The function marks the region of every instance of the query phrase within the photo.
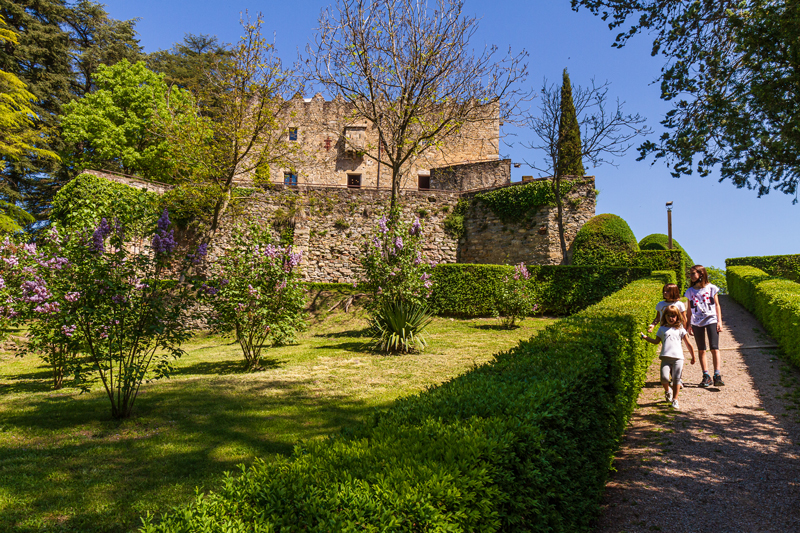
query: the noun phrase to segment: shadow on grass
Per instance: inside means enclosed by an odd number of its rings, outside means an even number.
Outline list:
[[[359,330],[348,330],[339,332],[327,333],[319,334],[315,335],[316,337],[327,338],[371,338],[370,328],[364,328]]]
[[[517,325],[510,327],[511,328],[498,324],[483,324],[481,325],[472,325],[471,327],[475,329],[495,331],[508,331],[513,330],[520,329],[521,326]]]
[[[315,346],[314,349],[331,349],[359,353],[371,353],[370,345],[367,339],[362,341],[342,342],[325,345]]]
[[[144,512],[163,512],[193,500],[195,487],[217,489],[223,471],[237,471],[237,465],[261,457],[290,454],[298,440],[324,437],[360,423],[368,413],[387,404],[370,404],[330,392],[320,392],[312,381],[305,379],[274,380],[254,374],[249,381],[233,376],[210,380],[172,381],[143,386],[130,419],[121,421],[111,419],[109,402],[103,393],[53,398],[42,395],[29,396],[0,415],[0,426],[23,436],[21,441],[0,438],[0,462],[6,473],[0,483],[7,505],[0,513],[0,531],[54,531],[119,532],[135,530]]]
[[[244,360],[225,360],[227,361],[207,362],[200,362],[187,366],[176,368],[172,376],[199,375],[219,375],[246,374],[250,373]],[[288,362],[270,358],[261,358],[260,370],[264,370],[275,369],[283,367]]]
[[[40,371],[23,373],[5,376],[3,380],[8,382],[0,385],[0,396],[18,393],[39,393],[53,390],[53,371],[45,366],[41,366],[42,370]],[[65,377],[65,382],[70,382],[69,377]]]

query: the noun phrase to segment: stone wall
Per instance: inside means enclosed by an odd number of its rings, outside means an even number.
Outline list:
[[[349,283],[358,279],[360,255],[367,237],[372,232],[380,217],[387,212],[391,193],[387,190],[275,185],[265,189],[255,189],[251,196],[234,199],[212,244],[210,258],[211,262],[228,248],[232,228],[238,224],[256,222],[282,230],[293,227],[293,245],[303,252],[304,276],[307,281]],[[469,198],[483,191],[464,192],[441,190],[420,191],[402,190],[400,204],[406,221],[418,217],[423,224],[426,241],[425,249],[428,259],[441,263],[515,264],[521,261],[530,264],[558,264],[562,262],[556,218],[556,208],[543,206],[529,222],[503,224],[494,213],[479,203],[473,203],[464,218],[465,236],[458,240],[445,233],[444,221],[462,198]],[[565,237],[570,247],[579,228],[595,214],[594,176],[573,178],[575,184],[564,202]],[[133,177],[101,172],[92,172],[99,176],[132,186],[162,193],[169,189],[170,185],[156,184]],[[194,242],[194,236],[181,234],[183,243]],[[496,162],[491,168],[497,169],[501,167]]]
[[[163,194],[174,187],[168,184],[147,180],[134,176],[107,171],[84,170],[83,173],[94,175],[108,180],[126,185],[138,189],[147,190],[159,194]]]
[[[483,189],[511,184],[510,173],[511,159],[502,159],[504,160],[489,161],[434,168],[430,170],[430,188],[438,190],[454,190],[465,191]]]
[[[561,264],[562,258],[557,222],[557,208],[547,206],[540,208],[529,224],[503,224],[496,215],[479,203],[472,205],[464,221],[465,235],[459,242],[458,263],[500,264],[515,264],[521,262],[529,264]],[[595,215],[596,200],[593,175],[574,179],[575,185],[565,199],[564,204],[563,217],[568,254],[576,234],[583,224]]]

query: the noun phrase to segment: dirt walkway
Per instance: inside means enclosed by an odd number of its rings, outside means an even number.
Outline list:
[[[777,350],[750,347],[774,345],[755,318],[730,298],[722,295],[723,329],[720,343],[725,387],[698,388],[702,376],[699,364],[690,365],[687,357],[683,379],[686,386],[680,395],[681,411],[674,411],[666,402],[659,381],[658,360],[651,366],[646,384],[614,465],[617,470],[607,484],[602,513],[596,528],[597,533],[674,532],[800,532],[800,422],[797,411],[800,394],[800,372],[779,358]],[[712,359],[707,352],[709,367]]]

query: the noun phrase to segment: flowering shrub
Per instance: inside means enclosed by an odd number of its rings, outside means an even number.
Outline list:
[[[515,326],[517,321],[521,321],[525,317],[530,315],[538,308],[533,299],[532,288],[529,282],[530,274],[524,262],[514,266],[514,275],[504,277],[503,282],[499,287],[497,295],[497,305],[496,314],[500,319],[503,326],[510,329]]]
[[[389,217],[384,216],[379,221],[371,237],[367,241],[361,262],[363,269],[362,286],[374,295],[370,306],[373,311],[380,309],[388,302],[406,302],[424,306],[431,292],[432,284],[430,269],[433,265],[426,262],[422,249],[422,238],[423,230],[418,218],[411,224],[400,220],[399,214],[395,213]]]
[[[248,370],[254,370],[260,367],[262,348],[268,340],[277,345],[294,342],[297,332],[305,327],[303,312],[306,294],[300,283],[299,267],[302,254],[294,252],[290,246],[283,247],[276,244],[269,230],[254,225],[247,230],[241,228],[233,234],[234,247],[218,259],[219,271],[211,285],[201,287],[209,299],[215,312],[213,327],[215,331],[234,334],[243,351]]]
[[[430,272],[433,263],[426,263],[422,248],[423,229],[418,218],[411,224],[400,220],[399,212],[392,212],[389,217],[384,216],[379,221],[371,237],[366,244],[362,262],[364,277],[361,284],[374,295],[368,307],[372,310],[371,329],[375,348],[383,352],[395,351],[408,352],[414,349],[422,350],[427,344],[423,335],[424,330],[431,320],[427,308],[427,300],[431,293],[433,284]]]
[[[79,382],[85,384],[92,374],[100,380],[110,400],[114,419],[130,417],[140,386],[147,376],[157,378],[167,375],[171,369],[171,360],[182,355],[181,344],[190,334],[185,324],[187,312],[194,297],[194,283],[169,279],[170,268],[176,255],[176,244],[166,210],[158,221],[149,252],[134,252],[127,239],[124,226],[117,221],[112,225],[104,218],[93,233],[74,233],[67,238],[51,235],[47,245],[65,255],[63,270],[56,276],[37,276],[36,283],[23,286],[23,298],[39,298],[31,316],[36,319],[31,328],[31,349],[39,352],[52,364],[58,363],[75,372]],[[79,350],[84,354],[80,358],[70,356]],[[204,251],[199,249],[194,260]]]

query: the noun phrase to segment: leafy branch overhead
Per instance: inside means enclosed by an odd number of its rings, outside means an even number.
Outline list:
[[[660,123],[668,130],[655,142],[647,141],[639,147],[640,159],[651,155],[670,164],[675,177],[697,173],[704,177],[717,168],[722,180],[729,180],[738,188],[755,189],[760,197],[774,189],[796,196],[800,167],[800,116],[796,111],[800,106],[798,54],[800,5],[796,2],[761,0],[676,1],[670,0],[572,0],[573,9],[584,7],[608,22],[611,29],[629,26],[617,35],[614,46],[621,47],[639,32],[653,34],[652,56],[662,55],[666,61],[661,71],[661,98],[674,104]]]

